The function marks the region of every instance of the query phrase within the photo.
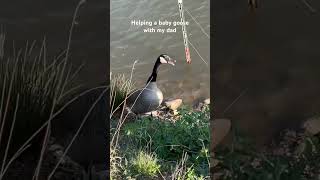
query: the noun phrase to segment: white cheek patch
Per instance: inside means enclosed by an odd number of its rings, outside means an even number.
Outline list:
[[[160,62],[162,63],[166,63],[168,62],[164,59],[166,58],[160,57]]]

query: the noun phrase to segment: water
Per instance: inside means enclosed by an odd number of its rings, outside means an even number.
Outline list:
[[[160,66],[158,78],[157,82],[159,87],[164,93],[164,98],[183,98],[185,102],[189,103],[200,97],[209,97],[210,77],[210,40],[201,30],[195,21],[185,12],[185,18],[190,24],[186,26],[188,33],[189,40],[208,64],[206,65],[190,44],[189,46],[191,53],[192,64],[187,64],[185,59],[183,39],[182,34],[181,27],[177,26],[177,33],[143,33],[143,27],[135,26],[131,26],[131,20],[164,21],[180,21],[177,0],[162,1],[158,0],[141,0],[137,1],[119,0],[111,0],[111,27],[110,31],[111,47],[110,51],[111,57],[111,70],[113,74],[124,73],[129,77],[134,60],[139,60],[135,67],[133,79],[135,82],[136,87],[142,87],[146,82],[156,59],[160,54],[165,53],[176,59],[177,63],[174,67],[167,65]],[[208,35],[210,31],[209,0],[198,0],[200,1],[184,0],[184,6],[203,28]],[[160,28],[159,25],[154,28]]]
[[[17,49],[24,48],[27,40],[31,44],[35,39],[40,47],[42,41],[45,37],[47,44],[47,55],[51,58],[58,55],[62,50],[66,49],[69,31],[73,16],[74,11],[79,1],[77,0],[65,1],[61,0],[53,1],[42,1],[36,0],[31,2],[26,0],[19,1],[15,0],[11,1],[0,1],[0,24],[6,34],[7,38],[5,50],[8,55],[13,45],[13,41]],[[89,87],[96,86],[108,77],[107,72],[107,36],[106,31],[108,27],[106,18],[109,11],[105,0],[97,0],[95,1],[87,1],[80,9],[76,21],[78,22],[73,31],[70,53],[70,59],[74,69],[84,63],[85,65],[77,77],[75,81]]]

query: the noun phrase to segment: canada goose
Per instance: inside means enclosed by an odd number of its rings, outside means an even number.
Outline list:
[[[155,110],[159,107],[163,100],[163,95],[160,89],[158,88],[156,83],[158,68],[161,64],[170,64],[174,66],[176,61],[172,59],[172,58],[165,54],[161,54],[157,59],[155,63],[151,74],[147,81],[146,85],[144,88],[135,91],[130,94],[127,101],[127,106],[129,107],[130,111],[136,114],[142,114],[150,112]]]

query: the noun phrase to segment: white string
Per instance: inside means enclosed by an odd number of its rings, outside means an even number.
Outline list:
[[[187,9],[185,9],[186,11],[190,16],[197,24],[203,33],[210,39],[210,36],[206,33],[204,29],[200,24],[192,15]]]
[[[192,47],[196,52],[205,64],[208,66],[208,64],[201,55],[192,43],[189,41],[189,42]]]

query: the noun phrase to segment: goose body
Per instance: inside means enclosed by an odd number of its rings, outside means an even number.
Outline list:
[[[157,83],[156,83],[158,68],[160,64],[169,64],[174,65],[175,60],[174,60],[167,55],[162,54],[158,57],[151,74],[146,84],[146,86],[138,90],[133,91],[129,96],[127,100],[127,106],[129,107],[130,111],[136,114],[142,114],[150,112],[155,110],[159,107],[163,100],[163,94],[161,90],[157,87]]]
[[[149,84],[144,88],[133,92],[128,99],[128,102],[130,102],[130,105],[131,111],[135,113],[136,114],[141,114],[153,111],[159,107],[163,100],[163,95],[162,91],[158,88],[156,83],[154,82],[150,82],[150,84]]]

